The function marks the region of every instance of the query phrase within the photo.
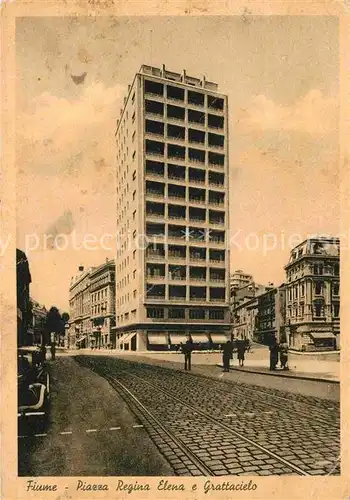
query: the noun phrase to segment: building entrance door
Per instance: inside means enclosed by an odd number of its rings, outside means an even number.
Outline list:
[[[136,351],[136,336],[137,338],[136,334],[132,337],[131,342],[131,349],[132,351]]]

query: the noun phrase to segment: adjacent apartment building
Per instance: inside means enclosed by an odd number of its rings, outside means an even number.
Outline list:
[[[107,259],[105,263],[91,270],[90,275],[90,294],[92,331],[94,339],[96,345],[103,347],[112,345],[115,348],[115,262]]]
[[[178,346],[190,333],[195,344],[223,342],[230,336],[228,227],[228,97],[218,92],[218,84],[200,78],[159,68],[142,66],[131,85],[117,124],[116,137],[116,150],[117,220],[120,236],[116,253],[116,346],[123,349],[140,350]]]
[[[285,266],[286,274],[286,330],[291,348],[306,350],[320,350],[340,348],[340,279],[339,274],[340,252],[340,246],[338,238],[310,238],[294,248],[291,252],[289,263]]]
[[[69,298],[70,309],[69,330],[68,334],[69,338],[68,346],[72,348],[77,347],[83,348],[90,347],[115,347],[115,264],[113,260],[107,259],[102,265],[85,270],[83,266],[79,267],[78,274],[72,278],[69,291],[70,299]]]

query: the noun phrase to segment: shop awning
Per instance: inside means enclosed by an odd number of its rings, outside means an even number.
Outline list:
[[[191,334],[192,339],[194,343],[207,343],[209,342],[209,338],[207,334],[201,333],[197,333],[195,334]]]
[[[315,339],[333,339],[335,340],[336,338],[334,334],[330,332],[313,332],[309,334],[311,335],[310,336]]]
[[[168,337],[166,334],[162,333],[156,334],[158,333],[151,333],[153,334],[148,334],[148,340],[149,344],[156,345],[167,345],[168,343]]]
[[[126,344],[124,343],[129,343],[134,336],[135,334],[135,332],[134,332],[130,334],[125,334],[123,337],[119,338],[119,343]]]
[[[86,336],[84,336],[76,340],[76,343],[79,343],[86,339]]]
[[[212,333],[211,336],[212,342],[216,344],[221,344],[226,342],[230,339],[228,335],[222,334]]]
[[[172,334],[171,332],[170,337],[171,344],[176,345],[180,345],[180,343],[181,343],[185,344],[188,338],[185,334]]]

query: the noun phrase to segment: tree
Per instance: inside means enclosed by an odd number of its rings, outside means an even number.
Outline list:
[[[44,345],[51,343],[50,333],[54,333],[57,335],[62,335],[62,320],[61,316],[57,307],[53,306],[48,312],[46,317],[45,328],[45,336]]]

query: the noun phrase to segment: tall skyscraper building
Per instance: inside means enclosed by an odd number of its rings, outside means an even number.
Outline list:
[[[116,253],[116,334],[117,348],[136,350],[176,348],[190,334],[196,347],[221,343],[230,338],[228,225],[229,221],[228,204],[228,96],[219,93],[217,84],[202,78],[189,77],[185,71],[178,73],[143,65],[136,75],[125,99],[116,130],[116,184],[118,241]]]

